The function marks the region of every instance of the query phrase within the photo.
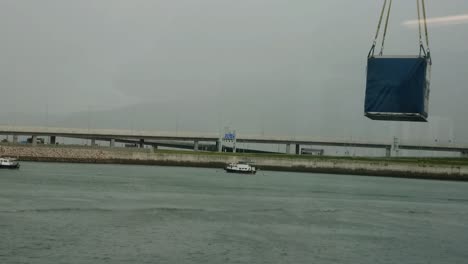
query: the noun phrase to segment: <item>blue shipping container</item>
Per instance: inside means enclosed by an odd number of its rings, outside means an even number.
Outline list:
[[[368,58],[367,79],[367,83],[365,101],[365,115],[369,118],[375,120],[400,121],[404,121],[427,122],[428,110],[430,79],[430,62],[426,57],[416,56],[409,57],[383,56],[375,56]]]

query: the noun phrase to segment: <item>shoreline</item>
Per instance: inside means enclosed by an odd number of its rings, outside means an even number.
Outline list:
[[[39,146],[2,144],[0,148],[0,156],[8,156],[19,157],[20,161],[70,163],[111,164],[146,165],[192,167],[215,168],[221,169],[228,163],[247,159],[253,161],[260,170],[318,173],[402,178],[459,181],[468,181],[468,159],[437,159],[395,158],[391,159],[379,158],[356,158],[303,156],[226,153],[200,152],[160,150],[154,151],[150,149],[136,149],[76,146],[62,146],[38,145]]]

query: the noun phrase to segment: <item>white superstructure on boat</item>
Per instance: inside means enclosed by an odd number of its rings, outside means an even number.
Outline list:
[[[234,163],[228,164],[225,168],[226,172],[231,173],[253,174],[257,173],[256,172],[256,168],[247,162],[237,162],[239,163]]]

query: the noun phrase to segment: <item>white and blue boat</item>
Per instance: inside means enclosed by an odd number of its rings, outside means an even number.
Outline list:
[[[252,166],[249,162],[244,162],[243,161],[236,163],[232,163],[228,164],[225,168],[225,171],[229,173],[251,174],[256,174],[256,167]]]
[[[20,167],[20,165],[17,159],[8,157],[0,157],[0,169],[19,169]]]

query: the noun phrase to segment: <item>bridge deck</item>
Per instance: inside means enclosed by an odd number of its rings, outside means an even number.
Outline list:
[[[41,127],[0,126],[0,134],[6,135],[43,136],[52,136],[76,138],[86,138],[100,140],[123,139],[183,141],[196,141],[215,142],[219,140],[219,135],[212,133],[169,132],[153,131],[138,131],[106,129],[91,129],[69,128]],[[240,143],[279,144],[288,144],[346,147],[377,148],[384,148],[389,149],[392,145],[387,142],[374,142],[363,140],[329,139],[298,138],[271,136],[239,136],[236,140]],[[399,144],[399,149],[415,150],[438,151],[453,151],[468,152],[468,145],[453,144],[437,144],[431,143],[409,144]]]

